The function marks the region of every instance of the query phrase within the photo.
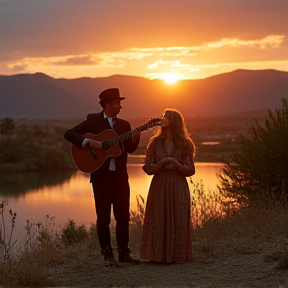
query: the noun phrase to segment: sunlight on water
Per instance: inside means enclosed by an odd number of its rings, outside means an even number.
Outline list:
[[[84,224],[88,226],[96,221],[95,207],[92,187],[89,181],[89,175],[77,171],[76,173],[63,180],[61,184],[49,184],[42,186],[38,184],[37,188],[31,188],[21,191],[20,195],[7,195],[6,189],[4,195],[2,192],[2,186],[0,186],[0,201],[7,201],[8,205],[5,209],[5,222],[9,222],[10,217],[9,213],[9,209],[17,213],[15,229],[15,237],[25,234],[25,226],[27,220],[36,223],[40,222],[44,224],[46,220],[46,214],[50,217],[55,217],[55,229],[61,229],[61,225],[63,225],[72,219],[79,225]],[[143,164],[129,164],[128,167],[131,195],[131,209],[136,209],[137,201],[135,196],[140,195],[146,200],[152,176],[146,175],[141,168]],[[196,163],[196,174],[192,178],[193,182],[203,181],[205,190],[215,190],[218,182],[216,174],[222,166],[220,163]],[[191,190],[192,186],[188,177],[187,180]]]

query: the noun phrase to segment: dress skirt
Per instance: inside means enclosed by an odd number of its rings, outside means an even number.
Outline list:
[[[183,262],[191,260],[192,252],[191,225],[191,210],[190,193],[186,177],[176,170],[164,170],[154,175],[151,183],[147,199],[143,229],[140,247],[140,257],[144,260],[160,262]]]

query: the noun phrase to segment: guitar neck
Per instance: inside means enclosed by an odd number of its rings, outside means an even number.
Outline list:
[[[141,132],[145,130],[147,130],[147,125],[145,124],[141,126],[140,126],[117,137],[113,138],[109,140],[109,145],[111,146],[118,143],[128,139],[131,139],[133,135],[133,131],[137,132]]]

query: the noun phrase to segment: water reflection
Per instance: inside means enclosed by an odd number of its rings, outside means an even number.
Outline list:
[[[78,172],[73,172],[66,172],[44,173],[29,173],[1,176],[0,183],[0,201],[7,201],[8,205],[6,211],[5,219],[9,219],[9,209],[17,213],[16,225],[15,228],[18,234],[22,234],[27,220],[34,223],[45,222],[46,216],[55,217],[56,228],[68,222],[69,219],[73,219],[79,225],[84,224],[89,226],[91,223],[95,223],[96,218],[92,188],[89,182],[89,175]],[[140,195],[146,200],[152,176],[147,176],[141,168],[143,164],[128,164],[128,170],[130,178],[131,198],[131,208],[135,209],[137,204],[136,195]],[[192,177],[193,182],[203,181],[205,190],[215,189],[218,182],[216,174],[223,165],[219,163],[196,163],[196,174]],[[192,185],[189,180],[190,189]]]
[[[0,173],[0,195],[12,197],[19,197],[20,195],[24,195],[29,192],[40,189],[44,187],[52,187],[56,185],[64,183],[66,181],[68,181],[75,172],[73,171],[59,171],[55,172],[40,172],[36,173],[34,172],[28,173],[30,172],[21,173],[23,172],[13,173]]]

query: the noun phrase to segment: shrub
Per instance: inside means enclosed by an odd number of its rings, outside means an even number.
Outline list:
[[[276,195],[280,199],[287,199],[288,187],[288,173],[287,175],[288,164],[288,99],[282,99],[283,107],[275,110],[275,114],[269,109],[264,126],[259,125],[257,121],[255,125],[250,127],[248,131],[248,135],[241,135],[241,142],[240,149],[223,161],[225,165],[220,176],[220,190],[227,196],[236,197],[238,201],[259,198],[257,197],[265,198]]]
[[[73,220],[69,220],[69,221],[62,229],[62,239],[64,244],[68,246],[71,245],[81,242],[88,239],[89,238],[89,234],[84,225],[78,226],[76,226],[76,224]]]

